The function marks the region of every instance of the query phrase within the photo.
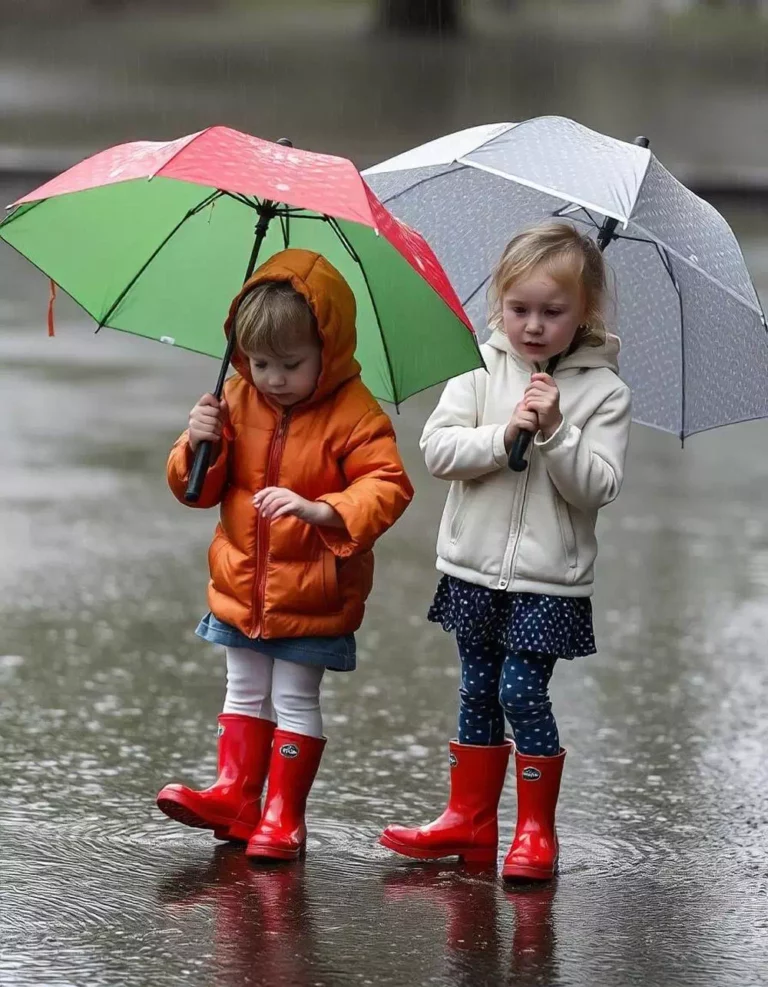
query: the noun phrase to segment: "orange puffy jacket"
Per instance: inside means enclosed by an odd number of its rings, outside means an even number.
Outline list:
[[[220,519],[209,552],[210,581],[207,600],[212,614],[252,638],[332,636],[354,632],[360,626],[373,578],[372,544],[399,518],[414,494],[398,453],[391,422],[359,378],[360,368],[354,358],[356,343],[354,295],[344,278],[319,254],[291,248],[275,255],[254,274],[233,302],[224,329],[232,333],[238,302],[255,284],[267,280],[288,280],[307,300],[315,314],[323,349],[321,374],[313,397],[286,411],[270,402],[253,385],[247,359],[236,349],[233,364],[238,373],[227,380],[224,390],[229,416],[216,459],[208,469],[200,500],[193,506],[207,508],[221,504]],[[252,495],[266,486],[286,486],[309,500],[324,500],[339,513],[347,529],[319,528],[289,516],[270,522],[261,518],[252,504]],[[175,496],[183,502],[193,457],[185,431],[172,448],[167,467],[168,482]]]

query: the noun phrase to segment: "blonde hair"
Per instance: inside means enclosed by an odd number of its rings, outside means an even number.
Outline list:
[[[304,296],[293,288],[288,281],[266,281],[259,284],[244,296],[237,310],[235,321],[235,332],[238,345],[242,352],[249,355],[259,351],[267,351],[279,357],[287,356],[293,345],[302,344],[318,338],[316,318]]]
[[[606,267],[600,250],[590,237],[582,234],[569,223],[563,221],[550,220],[538,224],[516,235],[506,246],[492,276],[488,291],[490,317],[489,324],[494,329],[502,327],[502,298],[513,283],[529,276],[540,264],[558,284],[578,287],[585,307],[583,322],[578,328],[571,347],[572,351],[582,345],[599,346],[605,342],[607,331],[603,313],[607,289]]]

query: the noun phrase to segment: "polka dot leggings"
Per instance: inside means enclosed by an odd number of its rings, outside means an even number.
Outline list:
[[[560,748],[559,736],[548,693],[548,686],[557,658],[530,651],[507,652],[500,646],[458,640],[461,663],[461,675],[458,743],[477,745],[500,745],[504,739],[504,715],[512,728],[517,748],[522,754],[548,756],[558,755]]]

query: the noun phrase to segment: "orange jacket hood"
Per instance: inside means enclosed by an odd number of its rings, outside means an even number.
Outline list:
[[[360,367],[354,357],[357,342],[356,331],[356,305],[353,292],[346,280],[322,255],[311,251],[291,248],[277,253],[255,271],[232,302],[224,327],[227,338],[234,329],[236,313],[243,298],[258,284],[269,281],[289,281],[295,290],[304,296],[315,316],[322,347],[322,367],[315,392],[306,403],[314,403],[330,395],[347,381],[359,375]],[[249,383],[253,383],[248,360],[237,346],[232,361],[233,366]]]

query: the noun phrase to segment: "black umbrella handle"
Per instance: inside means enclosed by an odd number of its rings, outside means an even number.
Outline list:
[[[508,459],[509,468],[515,472],[524,472],[528,465],[525,456],[533,436],[533,432],[520,430],[517,435],[513,443]]]
[[[185,501],[189,503],[196,503],[199,499],[210,462],[212,451],[212,442],[203,440],[198,446],[196,450],[192,468],[189,475],[188,484],[185,494]]]
[[[209,467],[213,449],[211,441],[203,441],[197,447],[185,494],[185,502],[194,503],[199,501],[207,471]],[[265,199],[258,208],[259,219],[256,226],[254,243],[247,267],[243,283],[247,282],[253,273],[261,246],[266,235],[271,219],[276,215],[276,203]],[[213,395],[220,403],[226,378],[235,347],[236,336],[232,326],[222,362],[216,387]],[[294,147],[289,138],[280,138],[276,143],[288,147]]]
[[[185,501],[189,503],[195,503],[199,500],[210,463],[214,443],[206,440],[199,443],[195,453],[193,464],[189,476],[187,488],[185,495]],[[213,396],[220,402],[222,397],[224,385],[236,342],[236,336],[233,328],[229,335],[225,352],[220,369],[217,383]]]

